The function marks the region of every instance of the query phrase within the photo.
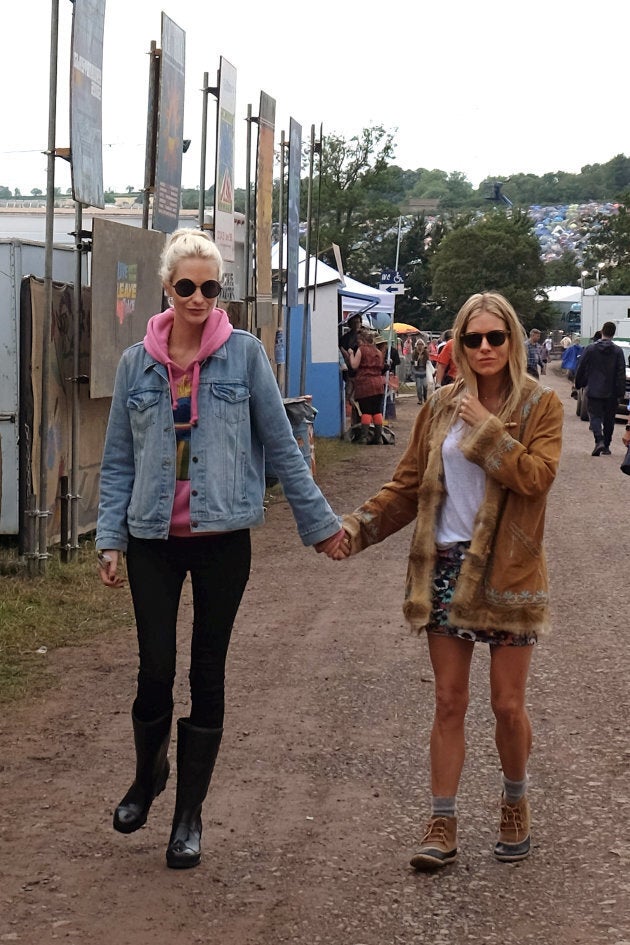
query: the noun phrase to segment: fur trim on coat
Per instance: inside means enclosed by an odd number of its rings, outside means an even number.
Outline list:
[[[486,494],[476,516],[470,548],[463,563],[450,608],[449,623],[463,628],[508,631],[517,635],[534,631],[540,636],[549,630],[548,578],[543,543],[546,501],[557,471],[561,450],[563,407],[555,392],[528,378],[519,407],[507,423],[492,415],[465,435],[460,444],[465,457],[486,471]],[[343,525],[351,537],[351,550],[354,554],[416,521],[410,550],[403,610],[412,630],[419,633],[429,623],[432,600],[432,580],[436,556],[435,536],[439,513],[445,495],[442,444],[457,411],[460,393],[451,386],[439,389],[419,413],[406,450],[390,482],[352,514],[343,518]]]

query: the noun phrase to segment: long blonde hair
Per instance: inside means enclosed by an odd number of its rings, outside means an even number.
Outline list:
[[[500,318],[504,323],[509,336],[508,367],[509,389],[499,417],[506,419],[510,416],[522,398],[523,390],[527,382],[527,359],[525,345],[526,335],[517,313],[505,297],[495,291],[473,294],[461,307],[456,317],[453,327],[453,357],[459,370],[459,381],[458,386],[462,392],[464,388],[477,395],[477,376],[470,366],[464,350],[463,337],[466,332],[469,321],[474,316],[484,313]]]

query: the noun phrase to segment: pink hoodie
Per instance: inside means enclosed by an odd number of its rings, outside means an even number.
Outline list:
[[[176,474],[177,478],[170,533],[179,536],[189,536],[193,534],[190,528],[190,504],[189,457],[190,429],[198,423],[198,397],[201,363],[230,338],[233,328],[225,311],[214,308],[204,325],[199,350],[190,365],[182,368],[169,357],[168,344],[174,320],[174,310],[169,309],[150,318],[144,342],[145,350],[167,368],[175,426],[177,446]],[[190,412],[186,401],[190,391]]]
[[[196,425],[198,418],[198,396],[200,363],[215,352],[231,335],[233,328],[224,310],[215,308],[205,322],[199,350],[192,363],[193,375],[191,397],[191,424]],[[182,372],[171,359],[168,352],[168,343],[174,320],[174,310],[171,308],[150,318],[147,327],[147,331],[143,343],[148,353],[167,367],[173,405],[173,409],[177,408],[177,392],[173,380],[173,370]]]

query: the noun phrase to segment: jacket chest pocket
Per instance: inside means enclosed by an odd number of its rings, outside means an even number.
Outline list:
[[[212,407],[214,415],[231,423],[242,422],[247,419],[249,411],[249,390],[244,384],[234,384],[223,382],[211,383]]]
[[[130,391],[127,401],[127,407],[129,414],[132,430],[136,432],[144,432],[152,425],[157,422],[159,409],[158,406],[161,394],[161,390],[151,389],[152,390]]]

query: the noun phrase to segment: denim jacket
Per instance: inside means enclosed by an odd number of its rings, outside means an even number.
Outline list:
[[[264,520],[265,458],[266,453],[290,503],[303,544],[312,545],[334,534],[341,524],[314,481],[293,434],[272,369],[261,342],[248,332],[234,330],[227,342],[201,364],[198,398],[199,420],[190,433],[190,509],[192,533],[222,532],[258,526]],[[125,350],[118,365],[106,436],[100,478],[100,498],[96,539],[97,548],[126,551],[129,534],[144,539],[167,539],[176,485],[176,442],[170,391],[166,367],[149,355],[141,342]]]

